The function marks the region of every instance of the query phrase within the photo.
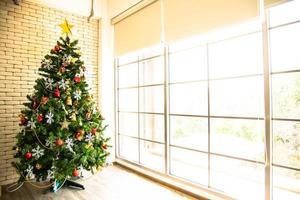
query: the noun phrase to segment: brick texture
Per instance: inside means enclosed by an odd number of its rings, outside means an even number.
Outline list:
[[[46,7],[23,0],[19,6],[13,4],[11,0],[0,0],[0,185],[4,185],[16,181],[18,177],[14,169],[11,164],[14,152],[12,148],[16,141],[15,137],[20,129],[18,116],[26,99],[26,95],[32,93],[35,81],[38,77],[37,71],[44,55],[52,49],[56,43],[57,39],[61,36],[60,29],[57,25],[61,23],[66,17],[70,23],[74,25],[73,32],[73,37],[79,40],[78,46],[81,47],[82,56],[88,71],[87,80],[91,89],[91,92],[94,96],[95,101],[97,101],[98,87],[99,79],[98,75],[99,65],[98,57],[99,33],[99,20],[93,19],[88,23],[86,17],[72,14],[67,12]]]

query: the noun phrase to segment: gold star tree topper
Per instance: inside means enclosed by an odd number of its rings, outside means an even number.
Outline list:
[[[66,34],[68,37],[68,35],[72,35],[71,29],[73,28],[73,25],[69,24],[67,20],[65,18],[64,23],[58,25],[60,26],[62,30],[62,34]]]

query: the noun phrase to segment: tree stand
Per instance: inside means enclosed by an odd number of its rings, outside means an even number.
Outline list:
[[[66,180],[62,182],[56,181],[55,179],[55,182],[54,182],[52,187],[49,189],[53,192],[56,192],[63,187],[66,187],[64,186],[77,189],[81,189],[83,190],[86,188],[83,185],[73,181],[66,179],[68,180]]]
[[[70,188],[80,189],[84,190],[85,188],[83,185],[76,182],[70,180],[66,180],[63,186],[72,187]]]

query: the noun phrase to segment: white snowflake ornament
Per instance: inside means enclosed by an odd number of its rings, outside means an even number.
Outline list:
[[[53,141],[51,141],[48,137],[46,140],[46,144],[44,144],[48,147],[52,148],[53,146]]]
[[[62,80],[58,82],[59,84],[59,88],[65,90],[66,89],[68,84],[67,83],[63,78]]]
[[[73,96],[76,100],[80,100],[81,98],[81,93],[78,89],[77,91],[73,92]]]
[[[53,89],[53,84],[54,80],[50,78],[47,78],[45,83],[46,89]]]
[[[72,139],[71,138],[67,138],[65,142],[66,144],[67,149],[71,152],[74,153],[75,153],[73,150],[73,148],[74,144]]]
[[[42,156],[44,155],[44,149],[41,149],[40,146],[38,146],[32,150],[33,154],[31,154],[35,157],[37,158],[35,159],[38,159]]]
[[[29,122],[28,120],[27,127],[31,127],[29,128],[32,129],[32,130],[36,128],[36,126],[33,120],[30,120]]]
[[[42,60],[42,66],[49,70],[51,70],[54,66],[52,60],[47,59],[43,59],[45,60]]]
[[[52,124],[54,121],[53,117],[54,117],[53,113],[50,111],[51,112],[47,113],[45,117],[46,117],[47,121],[45,121],[49,124]]]
[[[94,137],[94,135],[93,135],[90,133],[86,135],[85,140],[86,141],[90,143],[93,141]]]
[[[47,170],[47,179],[53,179],[54,178],[54,174],[52,170]]]
[[[33,166],[29,165],[27,169],[24,171],[28,174],[26,174],[26,178],[30,178],[28,179],[32,178],[33,174]]]

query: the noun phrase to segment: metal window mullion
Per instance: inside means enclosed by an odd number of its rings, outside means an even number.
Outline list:
[[[166,144],[163,142],[159,141],[145,138],[141,138],[134,136],[126,134],[120,133],[117,134],[124,137],[125,137],[134,139],[148,142],[159,144]]]
[[[158,54],[160,55],[155,55],[153,56],[140,59],[138,61],[134,60],[136,61],[132,61],[125,63],[121,64],[117,67],[125,67],[129,65],[134,64],[138,62],[143,62],[149,60],[155,59],[156,58],[164,56],[162,55]]]
[[[140,87],[139,89],[140,83],[140,57],[138,56],[137,68],[138,84],[137,91],[138,89],[138,98],[137,96],[138,100],[138,163],[141,164],[141,155],[140,140]]]
[[[263,56],[264,78],[264,94],[265,116],[265,200],[272,200],[272,145],[272,138],[271,115],[271,105],[270,82],[270,76],[269,53],[269,48],[268,25],[268,12],[269,11],[265,10],[261,12],[264,16],[264,18],[262,22],[262,30],[263,52]]]
[[[282,24],[271,27],[267,28],[270,30],[279,28],[291,25],[295,24],[300,23],[300,20],[295,20],[297,21],[294,21]]]
[[[167,46],[165,46],[164,49],[164,93],[164,124],[165,144],[165,174],[168,175],[170,174],[170,140],[169,121],[169,50]]]
[[[211,134],[210,121],[210,87],[209,70],[209,45],[207,42],[206,46],[206,50],[207,68],[207,103],[208,101],[207,107],[207,111],[208,119],[207,117],[208,123],[208,156],[208,187],[212,186],[211,185],[211,180],[210,182],[211,176],[211,159],[210,144],[211,140],[210,139]]]
[[[119,72],[118,63],[118,59],[115,59],[114,62],[114,84],[115,98],[114,103],[115,109],[119,110],[119,92],[116,88],[118,87],[119,81]],[[118,133],[119,133],[119,113],[115,111],[115,115],[114,113],[115,121],[115,153],[117,157],[120,156],[120,141]]]
[[[271,75],[285,74],[294,73],[299,73],[300,71],[300,69],[292,69],[294,70],[290,69],[292,70],[277,71],[278,72],[274,71],[276,72],[270,72]],[[297,68],[300,68],[300,66],[297,66]]]

